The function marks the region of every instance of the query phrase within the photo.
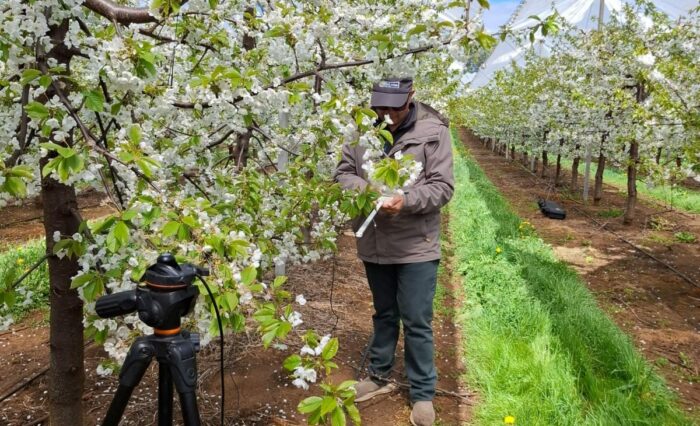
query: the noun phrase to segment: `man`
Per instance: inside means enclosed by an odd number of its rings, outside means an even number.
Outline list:
[[[385,154],[392,158],[397,152],[412,155],[414,160],[421,162],[423,169],[415,183],[384,203],[373,222],[357,241],[358,255],[363,260],[372,295],[375,312],[373,316],[374,334],[369,348],[370,376],[356,385],[357,396],[356,401],[361,402],[380,394],[392,391],[396,385],[386,381],[392,370],[401,321],[404,329],[405,368],[410,386],[410,398],[412,405],[411,424],[421,426],[434,424],[435,415],[432,403],[437,378],[434,362],[432,323],[432,310],[440,252],[440,208],[450,200],[454,186],[451,143],[447,120],[433,109],[413,100],[413,81],[409,78],[389,78],[373,85],[371,105],[383,122],[388,115],[388,128],[393,135],[394,143],[384,145]],[[334,177],[345,189],[364,189],[369,183],[362,166],[365,148],[346,144]]]

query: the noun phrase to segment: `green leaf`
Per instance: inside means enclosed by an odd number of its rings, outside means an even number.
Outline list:
[[[33,178],[33,167],[26,165],[19,165],[15,166],[7,172],[7,176],[11,176],[29,178]]]
[[[137,144],[141,142],[142,135],[140,127],[137,125],[131,125],[128,131],[129,139],[132,143]]]
[[[99,234],[103,232],[107,229],[111,228],[113,223],[114,223],[115,219],[113,216],[109,216],[104,219],[104,220],[96,222],[94,225],[90,226],[91,229],[94,234]]]
[[[138,213],[136,210],[130,209],[122,213],[121,217],[123,221],[131,221]]]
[[[257,271],[255,267],[251,265],[251,266],[246,267],[242,272],[241,270],[241,282],[245,285],[250,285],[255,279],[257,275]]]
[[[409,37],[415,34],[419,34],[426,31],[428,27],[424,24],[417,24],[417,25],[407,32],[406,36]]]
[[[95,276],[91,273],[85,273],[87,274],[79,275],[72,279],[71,286],[70,288],[73,289],[80,287],[91,281],[94,277]]]
[[[380,136],[386,141],[393,145],[394,142],[392,133],[391,132],[385,129],[380,129],[379,132]]]
[[[112,231],[114,234],[114,236],[120,245],[123,246],[127,244],[129,239],[129,230],[125,222],[121,221],[117,221]]]
[[[175,221],[170,221],[163,227],[162,232],[163,236],[165,237],[169,237],[174,235],[177,234],[180,227],[180,223]]]
[[[68,158],[76,155],[76,151],[74,149],[49,142],[50,143],[45,143],[41,144],[42,147],[49,150],[53,150],[57,152],[60,156],[64,158]]]
[[[51,76],[47,75],[44,75],[40,77],[39,82],[40,86],[46,89],[47,88],[50,86],[53,80],[52,80]]]
[[[190,232],[189,227],[183,224],[180,224],[182,225],[178,228],[177,235],[178,239],[181,240],[186,240],[190,238]]]
[[[283,366],[286,370],[291,371],[292,371],[301,364],[301,357],[297,354],[293,354],[285,359]]]
[[[48,117],[50,114],[48,108],[44,105],[37,102],[33,101],[28,103],[25,107],[26,112],[29,117],[35,120],[41,120]]]
[[[303,414],[307,414],[317,410],[320,408],[323,401],[322,397],[316,396],[306,398],[299,403],[297,408],[299,412]]]
[[[338,339],[336,338],[331,338],[325,346],[323,350],[322,351],[322,358],[325,360],[329,360],[333,358],[336,354],[338,350],[339,346]]]
[[[482,31],[481,31],[476,34],[475,39],[484,49],[489,50],[493,48],[497,44],[497,40],[492,36]]]
[[[320,411],[322,417],[323,416],[337,408],[338,408],[338,404],[336,398],[333,396],[324,396],[322,400]]]
[[[232,292],[225,292],[223,296],[227,306],[228,311],[233,311],[238,305],[238,298],[236,294]]]
[[[277,289],[283,285],[287,282],[288,278],[287,276],[276,276],[272,284],[272,288]]]
[[[287,31],[286,27],[282,25],[277,25],[263,34],[263,37],[269,38],[272,37],[280,37],[286,35]]]
[[[346,405],[345,408],[349,416],[355,425],[360,425],[361,423],[361,419],[359,411],[355,405],[353,404],[349,404],[351,405]]]
[[[267,349],[276,336],[277,330],[276,326],[273,329],[267,332],[263,335],[261,341],[262,339],[263,346]]]
[[[343,381],[337,388],[338,391],[342,391],[350,388],[355,384],[358,382],[354,380],[345,380],[347,381]]]
[[[82,93],[85,100],[85,107],[91,111],[100,112],[104,111],[104,104],[105,100],[102,92],[97,90],[92,90]]]
[[[26,185],[22,179],[17,177],[6,177],[5,181],[2,187],[4,191],[15,197],[22,197],[26,196]]]
[[[484,9],[489,9],[490,7],[489,1],[487,0],[478,0],[479,5]]]
[[[331,418],[331,425],[334,426],[345,426],[346,424],[346,418],[342,408],[341,407],[337,407],[333,410]]]
[[[42,75],[42,72],[36,69],[26,69],[22,74],[22,76],[20,82],[23,86],[33,81],[38,78]]]

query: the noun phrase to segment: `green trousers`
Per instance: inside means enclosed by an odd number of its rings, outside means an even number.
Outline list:
[[[374,335],[369,347],[370,372],[379,379],[389,377],[394,364],[396,347],[402,322],[404,330],[404,351],[405,367],[410,387],[410,398],[412,402],[433,400],[437,377],[434,361],[433,333],[432,328],[433,306],[439,260],[425,262],[404,264],[391,264],[387,265],[364,262],[367,277],[372,294],[375,312],[373,316]]]

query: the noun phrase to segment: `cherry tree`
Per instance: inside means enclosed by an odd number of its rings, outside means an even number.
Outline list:
[[[7,0],[0,9],[0,205],[36,195],[42,196],[51,291],[51,333],[50,414],[54,424],[77,424],[82,417],[83,365],[83,332],[100,343],[119,362],[124,356],[135,331],[152,332],[133,315],[120,319],[99,319],[94,313],[94,300],[102,294],[132,289],[146,269],[164,251],[210,268],[216,305],[222,312],[225,330],[237,332],[251,326],[257,329],[266,347],[294,332],[302,336],[306,350],[286,363],[299,387],[316,380],[315,368],[330,366],[338,340],[301,332],[303,320],[294,307],[305,299],[284,290],[285,277],[269,275],[275,265],[318,260],[334,250],[338,228],[350,217],[370,208],[376,193],[345,194],[329,180],[344,141],[365,144],[378,154],[389,135],[366,104],[371,83],[387,75],[414,74],[419,82],[419,98],[444,106],[458,81],[460,66],[472,53],[493,42],[477,22],[444,20],[442,11],[463,3],[414,0],[386,1],[241,2],[218,0],[154,0],[147,4],[139,0]],[[382,159],[377,154],[370,161],[377,187],[396,188],[406,184],[417,169],[410,159]],[[92,222],[84,221],[77,206],[77,194],[90,187],[104,191],[116,213]],[[218,333],[211,302],[199,302],[191,326],[201,332],[205,343]],[[314,399],[303,408],[318,422],[325,416],[346,415],[342,408],[322,416],[313,410]],[[326,391],[347,397],[347,384]],[[357,412],[346,406],[347,414],[354,419]]]

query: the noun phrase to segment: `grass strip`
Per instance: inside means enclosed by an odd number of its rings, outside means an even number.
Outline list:
[[[672,207],[691,213],[700,213],[700,191],[680,185],[670,186],[664,184],[651,186],[638,180],[637,185],[638,192],[654,200],[658,200]],[[616,187],[620,192],[626,196],[627,192],[627,177],[625,172],[610,167],[606,167],[603,174],[603,183]],[[594,160],[591,165],[590,175],[592,191],[595,174],[597,170],[597,164]],[[562,167],[566,167],[570,171],[573,164],[571,160],[565,159],[561,160]],[[583,172],[584,164],[579,165],[579,177],[583,180]]]
[[[33,271],[19,284],[15,287],[12,286],[23,274],[43,257],[46,251],[44,240],[38,239],[19,245],[10,247],[5,251],[0,252],[0,329],[6,328],[11,324],[20,320],[34,309],[48,306],[49,288],[48,267],[46,262]]]
[[[455,194],[449,206],[449,228],[453,244],[456,271],[464,276],[463,283],[467,297],[458,315],[464,334],[468,384],[480,393],[480,402],[474,409],[474,424],[502,424],[506,416],[514,416],[516,424],[529,425],[688,425],[692,424],[675,405],[675,397],[661,379],[635,349],[631,341],[604,313],[575,271],[555,258],[550,247],[534,234],[531,228],[512,212],[506,201],[466,152],[453,131],[453,138],[457,152],[455,159]]]

